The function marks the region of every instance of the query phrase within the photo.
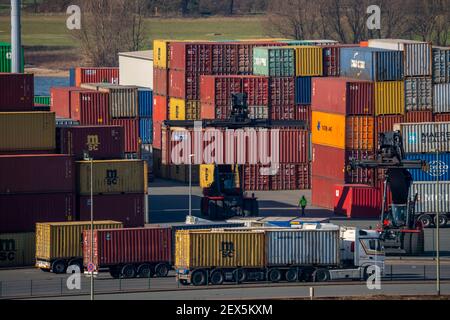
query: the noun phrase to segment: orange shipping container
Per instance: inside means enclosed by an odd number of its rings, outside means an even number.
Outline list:
[[[361,150],[368,151],[372,151],[374,147],[374,118],[369,116],[351,116],[346,118],[346,149]]]

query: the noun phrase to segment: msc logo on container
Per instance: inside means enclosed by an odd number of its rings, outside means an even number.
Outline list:
[[[111,186],[112,185],[117,185],[118,183],[119,178],[118,175],[117,170],[106,170],[106,176],[105,180],[107,184],[107,185]]]
[[[439,177],[443,176],[448,173],[449,166],[445,163],[441,161],[431,161],[429,165],[429,172],[430,176],[435,177]]]
[[[222,242],[220,251],[222,255],[223,258],[232,258],[234,255],[235,250],[233,242]]]
[[[88,135],[87,137],[87,141],[86,145],[87,145],[89,151],[98,151],[98,148],[100,144],[98,135]]]
[[[16,251],[17,251],[16,247],[16,243],[14,239],[0,239],[0,261],[14,261],[16,256]]]

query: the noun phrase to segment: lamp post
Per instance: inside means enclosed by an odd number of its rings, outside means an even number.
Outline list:
[[[84,152],[84,160],[90,162],[90,218],[91,222],[90,229],[90,258],[89,267],[92,268],[94,257],[93,251],[94,249],[93,243],[94,233],[94,220],[93,197],[93,161],[94,161],[93,157],[89,156],[88,152]],[[92,302],[94,299],[94,268],[90,273],[90,298]]]
[[[190,155],[189,156],[189,218],[193,217],[192,216],[192,163],[193,157],[196,155],[192,154]]]
[[[12,61],[11,68],[11,72],[16,73],[21,73],[21,59],[22,61],[21,53],[22,55],[21,48],[21,0],[11,0],[11,63]]]
[[[436,192],[435,190],[436,198],[436,222],[435,220],[436,228],[436,279],[437,277],[436,287],[437,295],[440,296],[440,208],[440,203],[439,182],[440,184],[439,177],[440,171],[439,152],[439,148],[436,148],[436,160],[437,170],[435,174],[436,176]]]

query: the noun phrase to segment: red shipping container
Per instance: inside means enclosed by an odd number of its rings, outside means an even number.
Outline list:
[[[34,101],[34,74],[5,73],[0,73],[0,112],[10,112],[33,111]]]
[[[155,121],[154,119],[153,124],[153,148],[160,149],[162,148],[162,121]]]
[[[154,97],[153,114],[153,119],[156,123],[156,121],[160,121],[167,120],[168,118],[168,100],[166,96],[155,95]]]
[[[247,94],[248,100],[248,105],[253,106],[265,106],[269,105],[269,77],[251,76],[242,76],[243,81],[242,88],[242,92]]]
[[[375,139],[374,144],[377,145],[378,141],[378,137],[379,133],[383,133],[391,131],[393,131],[394,125],[400,123],[404,123],[406,118],[402,115],[382,115],[380,116],[376,116],[375,119]]]
[[[94,244],[93,261],[97,268],[128,264],[150,264],[153,269],[158,263],[164,263],[171,266],[173,262],[172,251],[172,235],[171,228],[135,228],[131,229],[94,230]],[[83,254],[85,267],[90,262],[88,257],[91,257],[91,232],[88,230],[83,232]]]
[[[310,165],[307,163],[303,164],[281,164],[277,174],[270,176],[270,190],[305,190],[311,188],[310,173]]]
[[[169,80],[169,75],[168,77],[169,70],[167,69],[154,67],[153,70],[154,74],[153,89],[154,94],[157,95],[167,96],[168,94]]]
[[[434,121],[437,122],[450,122],[450,113],[444,113],[440,114],[434,114]]]
[[[295,77],[270,77],[270,106],[292,105],[296,104],[295,103]]]
[[[223,75],[238,74],[239,64],[239,48],[237,42],[231,43],[220,42],[220,43],[212,43],[212,68],[211,73],[215,75]]]
[[[119,68],[97,67],[92,67],[86,68],[80,67],[75,69],[75,86],[79,87],[81,84],[90,83],[104,83],[119,84]]]
[[[412,123],[433,122],[433,114],[431,110],[427,110],[429,111],[407,111],[406,114],[405,118],[405,122],[410,123]]]
[[[54,87],[50,89],[51,99],[51,103],[50,110],[56,114],[56,116],[64,118],[70,118],[72,114],[71,109],[72,104],[71,101],[71,93],[75,91],[83,91],[87,90],[79,87]]]
[[[210,104],[214,106],[226,106],[231,107],[231,95],[234,93],[241,93],[243,89],[242,88],[242,78],[238,76],[200,76],[200,99],[201,103]]]
[[[244,190],[251,191],[270,191],[270,176],[261,174],[262,165],[244,165],[242,172],[242,178]]]
[[[119,126],[78,126],[74,127],[57,128],[57,143],[58,153],[67,154],[74,156],[76,160],[82,160],[84,157],[84,151],[88,152],[90,156],[97,160],[110,159],[120,159],[124,157],[125,132],[123,127]]]
[[[312,175],[311,183],[312,195],[312,205],[320,207],[331,210],[334,210],[335,196],[335,185],[341,183],[341,181],[333,179],[315,176],[316,175]]]
[[[122,126],[124,129],[125,151],[125,153],[135,153],[139,152],[140,148],[139,125],[139,119],[112,119],[110,124],[117,126]]]
[[[308,126],[308,130],[311,130],[312,113],[311,106],[309,105],[297,105],[295,109],[295,116],[294,120],[301,120],[306,122]]]
[[[323,46],[323,54],[324,58],[323,64],[324,76],[328,77],[335,76],[340,76],[340,56],[341,48],[350,47],[359,47],[359,45],[349,44],[338,44],[332,45]]]
[[[370,187],[363,185],[354,184],[352,185],[336,185],[334,194],[335,198],[334,207],[334,213],[340,215],[344,215],[350,218],[379,218],[381,214],[381,208],[382,198],[380,190],[374,187]]]
[[[12,233],[35,232],[35,224],[38,222],[54,222],[73,221],[75,216],[75,195],[72,193],[53,193],[49,194],[28,194],[6,195],[0,195],[0,233]]]
[[[188,71],[173,70],[169,70],[169,89],[168,87],[169,96],[181,99],[192,100],[199,100],[200,94],[200,73]]]
[[[0,155],[0,194],[33,193],[69,193],[74,192],[75,186],[75,173],[74,160],[71,156],[65,155],[18,155],[12,156]]]
[[[144,226],[145,217],[147,213],[146,202],[146,195],[142,194],[122,194],[118,195],[95,195],[93,199],[94,203],[94,220],[110,220],[122,222],[127,228]],[[91,200],[90,196],[79,196],[78,201],[78,211],[80,221],[90,221],[91,213]]]
[[[271,41],[263,42],[253,42],[241,41],[237,43],[238,47],[238,74],[244,74],[249,75],[253,74],[253,49],[256,47],[279,46],[286,45],[279,42],[269,42]]]
[[[211,74],[212,70],[212,42],[169,42],[169,69],[175,70],[196,72],[204,74]]]
[[[104,125],[109,123],[109,97],[108,93],[103,93],[91,90],[86,90],[84,91],[75,91],[71,93],[71,101],[72,105],[71,110],[71,119],[79,121],[81,125]]]
[[[317,77],[312,79],[312,110],[336,114],[349,115],[373,115],[375,102],[374,97],[374,86],[372,82],[345,78],[325,77]]]

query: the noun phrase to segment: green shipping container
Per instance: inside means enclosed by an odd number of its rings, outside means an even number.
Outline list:
[[[0,72],[11,72],[11,45],[8,43],[0,42]],[[24,50],[22,46],[22,55],[21,68],[20,72],[23,73],[24,71]]]
[[[295,76],[296,59],[295,58],[295,49],[286,47],[281,48],[279,47],[255,47],[253,53],[253,69],[255,75],[271,76],[276,77],[291,77]]]
[[[51,98],[50,96],[35,96],[34,99],[34,103],[37,104],[43,105],[50,106]]]

